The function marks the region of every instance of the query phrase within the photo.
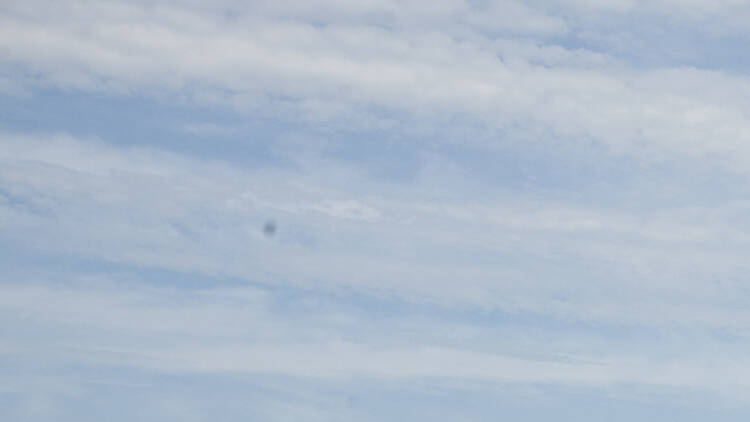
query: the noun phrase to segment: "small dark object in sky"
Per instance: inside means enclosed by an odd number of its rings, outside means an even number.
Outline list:
[[[263,233],[267,236],[273,236],[275,233],[277,228],[275,223],[272,221],[268,221],[264,224],[263,229]]]

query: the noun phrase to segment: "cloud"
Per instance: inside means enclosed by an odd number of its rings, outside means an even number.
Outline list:
[[[310,293],[306,299],[292,301],[288,306],[309,306],[311,299],[324,300],[323,305],[287,313],[277,308],[278,292],[246,286],[189,289],[144,285],[143,281],[103,275],[81,279],[58,273],[43,276],[52,278],[58,287],[48,285],[38,278],[32,282],[3,283],[0,305],[6,333],[1,355],[44,362],[53,361],[76,364],[135,367],[166,373],[246,373],[273,374],[316,379],[414,379],[427,378],[484,381],[498,383],[541,383],[587,386],[603,386],[631,383],[680,388],[706,388],[727,393],[733,388],[747,388],[741,363],[731,364],[732,377],[728,368],[719,371],[699,352],[681,353],[682,359],[666,358],[650,361],[628,351],[609,349],[601,356],[580,354],[581,348],[589,348],[597,342],[586,334],[580,335],[577,354],[559,355],[566,346],[530,334],[521,323],[516,331],[505,328],[506,337],[492,337],[494,328],[457,324],[450,333],[440,314],[432,321],[408,315],[389,316],[379,321],[345,312],[335,302],[325,302],[326,294]],[[529,357],[514,356],[514,343],[525,336],[528,347],[547,347],[547,353]],[[455,335],[463,331],[472,338],[489,338],[490,345],[468,344]],[[426,331],[433,339],[416,345],[413,340],[419,331]],[[638,345],[640,352],[658,347],[658,343],[647,341]],[[29,330],[42,334],[35,336],[22,335]],[[298,312],[307,315],[301,321],[297,316]],[[508,320],[509,327],[518,324]]]
[[[710,395],[739,406],[746,391],[748,211],[748,81],[740,53],[745,47],[748,6],[733,1],[679,5],[671,1],[539,2],[410,1],[201,3],[197,1],[64,3],[35,1],[0,6],[0,93],[0,189],[0,269],[0,408],[10,403],[12,419],[64,419],[76,399],[116,409],[120,393],[138,391],[144,416],[205,418],[216,409],[264,420],[335,419],[460,419],[451,395],[485,416],[512,402],[558,410],[617,400],[694,409]],[[263,234],[268,221],[276,224],[273,236]]]
[[[327,176],[314,170],[332,165],[324,162],[305,171],[276,168],[245,169],[150,148],[116,147],[94,141],[82,141],[66,136],[24,136],[4,134],[0,176],[2,224],[6,241],[42,252],[140,266],[334,292],[343,290],[450,308],[498,310],[617,324],[697,325],[742,330],[744,290],[735,281],[745,270],[744,250],[749,236],[730,220],[742,219],[748,204],[735,200],[712,206],[662,206],[634,213],[543,198],[528,199],[513,191],[497,192],[497,199],[489,202],[444,193],[437,199],[430,192],[401,199],[397,191],[374,182],[355,170],[339,169],[341,183],[324,182]],[[272,238],[263,235],[262,226],[270,217],[278,223],[278,234]],[[421,191],[421,179],[414,179],[408,190]],[[699,292],[703,303],[691,299]]]
[[[28,8],[14,5],[2,20],[3,62],[32,72],[40,83],[63,88],[164,97],[182,101],[233,106],[269,118],[300,119],[338,127],[368,128],[384,117],[407,126],[427,128],[443,127],[445,121],[469,125],[483,125],[504,136],[550,143],[562,142],[581,149],[590,142],[601,145],[612,154],[624,154],[647,162],[709,154],[729,163],[737,171],[746,171],[748,121],[745,116],[748,80],[740,74],[704,70],[679,63],[657,68],[631,66],[605,49],[600,51],[582,45],[570,47],[544,37],[545,30],[526,41],[513,33],[487,34],[480,21],[505,16],[508,22],[534,22],[513,17],[516,12],[554,21],[545,11],[512,2],[488,11],[451,1],[425,10],[419,3],[397,7],[389,2],[374,2],[363,6],[334,8],[339,13],[323,14],[329,8],[258,5],[240,15],[230,2],[223,13],[210,13],[189,3],[173,3],[151,8],[136,4],[111,3],[87,7],[73,3],[58,5],[54,21],[47,15],[31,15]],[[477,17],[461,21],[458,29],[440,30],[442,24],[463,15]],[[402,25],[377,26],[378,16],[392,16]]]

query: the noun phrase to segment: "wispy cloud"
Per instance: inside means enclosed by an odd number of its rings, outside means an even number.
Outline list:
[[[597,420],[616,413],[626,420],[654,418],[655,409],[689,419],[746,416],[748,328],[747,289],[749,135],[747,62],[743,60],[750,8],[741,2],[606,1],[542,2],[409,1],[200,3],[191,1],[82,3],[35,1],[0,5],[0,310],[0,404],[14,420],[82,420],[123,408],[124,396],[142,402],[141,420],[207,420],[220,408],[224,419],[293,420],[484,419],[505,409],[518,420]],[[604,401],[622,411],[612,412],[591,404]],[[268,221],[276,225],[272,235],[263,232]]]
[[[546,39],[546,28],[564,27],[562,18],[552,18],[543,6],[537,9],[511,2],[487,11],[459,2],[425,8],[419,2],[410,7],[375,2],[368,7],[273,7],[257,5],[241,13],[231,5],[212,13],[198,7],[174,4],[150,8],[137,4],[111,3],[81,7],[73,5],[57,6],[55,15],[33,15],[31,6],[9,6],[3,22],[4,63],[31,71],[41,83],[87,90],[161,96],[181,100],[232,105],[266,116],[322,121],[337,125],[372,127],[382,117],[371,112],[373,107],[407,115],[410,121],[429,127],[457,119],[488,126],[507,135],[550,142],[601,143],[613,152],[659,160],[666,156],[712,154],[732,162],[734,168],[745,171],[747,119],[747,78],[735,72],[724,73],[677,61],[654,68],[641,68],[582,43],[572,47]],[[531,42],[515,37],[514,22],[532,23]],[[379,27],[379,16],[392,16],[398,23]],[[491,19],[495,33],[488,33],[479,17]],[[461,17],[458,28],[441,25]],[[688,20],[697,12],[685,10],[679,17]],[[667,7],[651,9],[657,18]],[[730,19],[729,12],[712,17]],[[502,21],[511,26],[503,33]]]
[[[272,169],[247,170],[151,149],[120,148],[63,137],[23,137],[4,135],[3,171],[5,236],[50,253],[64,245],[67,252],[81,257],[264,282],[335,290],[345,288],[418,302],[426,301],[452,306],[543,313],[583,319],[629,323],[737,325],[744,310],[735,307],[744,296],[740,284],[720,282],[714,277],[737,277],[745,270],[743,251],[749,237],[725,219],[741,215],[747,204],[738,201],[716,206],[667,207],[632,214],[599,206],[583,207],[570,202],[529,200],[509,190],[490,202],[414,195],[406,201],[390,196],[357,173],[346,174],[347,184],[325,184],[308,174]],[[703,299],[734,310],[681,303],[699,291]],[[270,218],[280,225],[275,238],[264,237],[261,226]],[[574,287],[576,296],[560,296]],[[412,186],[414,193],[422,187],[417,179]],[[623,312],[631,307],[639,312]]]

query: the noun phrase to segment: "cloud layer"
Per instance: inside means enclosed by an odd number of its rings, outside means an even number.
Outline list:
[[[481,7],[462,2],[401,5],[373,1],[369,6],[275,5],[259,3],[246,10],[231,2],[211,11],[188,3],[167,3],[156,6],[134,3],[48,5],[34,2],[23,5],[7,5],[2,24],[3,58],[7,69],[21,68],[30,83],[90,91],[155,96],[173,100],[236,106],[256,115],[296,117],[308,121],[364,129],[390,128],[416,124],[425,131],[447,122],[481,126],[510,137],[551,143],[602,144],[614,153],[659,160],[675,154],[695,157],[709,154],[731,162],[735,169],[745,171],[746,156],[748,80],[740,72],[721,73],[710,67],[711,61],[677,59],[653,66],[634,65],[610,47],[615,41],[586,42],[589,32],[610,24],[619,29],[628,16],[643,14],[655,20],[666,14],[669,6],[646,7],[624,2],[592,10],[592,24],[570,18],[578,9],[564,9],[555,16],[550,5],[528,6],[513,2]],[[697,26],[702,40],[735,36],[736,28],[713,28],[747,12],[729,8],[677,10],[663,38],[678,37]],[[620,35],[620,43],[643,44],[635,29]]]
[[[0,408],[8,408],[8,420],[85,420],[97,417],[94,401],[110,416],[129,399],[142,401],[140,420],[207,420],[218,407],[226,419],[291,420],[481,420],[501,413],[525,420],[599,420],[604,417],[655,420],[667,415],[744,420],[749,325],[747,277],[749,136],[747,63],[742,60],[749,7],[742,2],[528,2],[420,1],[203,3],[190,1],[66,3],[35,1],[0,5],[0,268]],[[268,220],[277,224],[272,236],[262,231]]]

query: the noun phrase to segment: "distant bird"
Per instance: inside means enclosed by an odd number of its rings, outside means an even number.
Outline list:
[[[272,221],[268,221],[264,224],[263,228],[263,232],[266,236],[270,237],[274,235],[277,229],[276,224]]]

